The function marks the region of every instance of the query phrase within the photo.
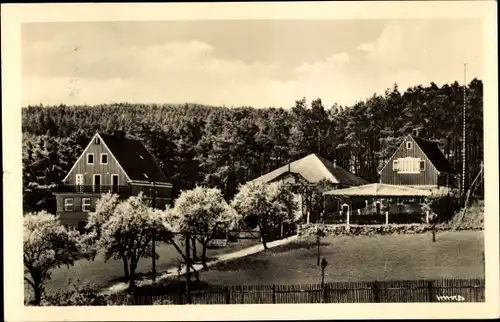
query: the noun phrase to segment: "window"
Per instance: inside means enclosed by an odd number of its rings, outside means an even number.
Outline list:
[[[64,211],[69,212],[73,211],[73,198],[65,198],[64,201]]]
[[[101,164],[108,164],[108,154],[106,153],[102,153],[101,156]]]
[[[425,160],[420,160],[420,171],[425,171]]]
[[[100,144],[100,139],[101,138],[97,137],[95,139],[95,144],[98,145]]]
[[[398,160],[393,160],[393,171],[398,171]]]
[[[90,212],[91,208],[91,199],[89,198],[82,198],[82,211],[85,212]]]
[[[413,142],[410,141],[406,142],[406,149],[412,149],[412,143]]]
[[[93,153],[89,153],[88,155],[87,153],[87,164],[94,164],[94,155]]]
[[[397,160],[398,168],[398,173],[418,173],[420,172],[421,160],[418,158],[407,157],[405,158],[400,158]]]

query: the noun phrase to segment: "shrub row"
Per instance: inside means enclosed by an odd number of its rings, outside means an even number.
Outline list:
[[[390,224],[388,225],[324,225],[320,226],[320,230],[322,230],[324,234],[338,236],[355,236],[364,235],[368,236],[373,235],[388,235],[411,234],[420,234],[432,231],[432,226],[427,224]],[[462,225],[455,228],[447,224],[437,224],[435,228],[436,231],[461,230],[482,230],[482,227],[467,225]],[[301,226],[298,233],[300,235],[316,235],[317,231],[317,227],[313,224]]]
[[[88,284],[85,284],[80,286],[72,285],[68,290],[50,294],[43,296],[41,303],[42,306],[111,306],[109,305],[118,306],[135,305],[135,299],[133,294],[122,292],[115,294],[100,294],[97,287],[92,286]],[[162,305],[173,304],[164,298],[159,298],[153,301],[153,305]],[[25,305],[30,305],[30,298],[25,299]]]

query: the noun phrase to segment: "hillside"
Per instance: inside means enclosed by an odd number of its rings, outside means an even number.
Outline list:
[[[463,213],[464,209],[461,209],[460,212],[455,215],[451,222],[451,226],[458,230],[466,229],[470,228],[479,229],[479,228],[484,229],[484,200],[476,200],[468,209],[464,216]]]
[[[127,136],[141,140],[154,157],[174,186],[174,193],[201,184],[220,188],[228,199],[237,191],[238,185],[311,153],[315,153],[329,160],[336,160],[338,165],[371,182],[378,182],[378,171],[404,137],[417,131],[422,138],[436,140],[457,170],[461,169],[461,145],[462,129],[461,114],[463,102],[463,88],[457,82],[439,87],[435,84],[414,86],[403,93],[395,86],[382,94],[375,95],[352,106],[338,106],[325,107],[319,98],[308,102],[305,98],[297,101],[289,108],[275,108],[257,109],[249,107],[228,108],[193,104],[175,105],[117,104],[94,106],[30,106],[22,109],[23,153],[23,189],[26,209],[47,208],[48,187],[59,182],[65,175],[95,132],[110,134],[123,129]],[[467,87],[467,162],[472,177],[478,171],[483,154],[483,85],[481,80],[473,79]]]

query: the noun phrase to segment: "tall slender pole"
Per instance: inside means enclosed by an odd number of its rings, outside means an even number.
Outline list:
[[[156,231],[153,231],[152,238],[152,281],[155,282],[156,276],[156,252],[155,247],[156,241],[155,239]],[[156,193],[155,182],[153,182],[153,187],[152,206],[154,210],[156,206]]]
[[[185,242],[186,270],[185,274],[186,282],[186,291],[187,303],[190,304],[190,285],[189,287],[190,281],[190,266],[191,262],[190,255],[190,237],[189,233],[185,233]]]
[[[317,266],[321,265],[320,264],[320,240],[319,229],[317,225]]]
[[[466,80],[467,64],[464,64],[464,86],[463,91],[464,89],[463,100],[463,135],[462,156],[462,194],[465,193],[465,187],[466,165],[466,93],[467,85]]]

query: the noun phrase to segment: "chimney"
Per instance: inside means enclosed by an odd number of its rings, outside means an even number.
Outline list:
[[[336,168],[336,158],[335,160],[334,158],[333,163],[334,168]]]
[[[120,139],[124,139],[125,137],[125,132],[121,130],[115,132],[115,136]]]

